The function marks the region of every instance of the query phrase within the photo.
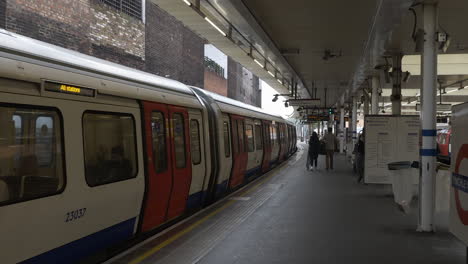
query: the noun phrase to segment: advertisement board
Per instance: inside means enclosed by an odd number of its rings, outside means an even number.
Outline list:
[[[419,116],[395,116],[373,115],[369,115],[365,117],[365,151],[364,174],[364,179],[365,183],[385,184],[391,184],[391,175],[388,169],[388,163],[402,161],[419,161],[420,123]],[[418,170],[412,170],[412,175],[415,183],[418,182],[419,175]]]
[[[452,146],[451,161],[451,165],[452,179],[450,195],[450,219],[449,228],[452,233],[466,244],[468,244],[468,132],[468,103],[466,103],[452,107],[452,133],[451,142]]]

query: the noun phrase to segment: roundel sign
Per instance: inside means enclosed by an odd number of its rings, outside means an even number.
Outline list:
[[[463,175],[459,173],[461,163],[464,159],[468,159],[468,144],[463,144],[458,152],[456,159],[455,168],[452,177],[452,186],[454,187],[455,203],[457,213],[461,221],[464,225],[468,225],[468,210],[463,209],[460,199],[459,190],[464,191],[462,192],[468,193],[468,177]]]

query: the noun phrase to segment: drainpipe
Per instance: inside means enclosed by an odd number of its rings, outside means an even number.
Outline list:
[[[355,96],[353,97],[352,110],[352,132],[351,130],[352,136],[353,147],[353,148],[357,141],[357,109],[358,103],[357,96]]]
[[[379,77],[375,76],[373,76],[372,79],[372,89],[371,108],[371,114],[373,115],[377,115],[378,113],[378,104],[379,96],[378,91],[379,81]]]
[[[345,126],[344,122],[345,110],[343,106],[342,106],[340,110],[340,126],[339,131],[340,149],[340,153],[344,153],[344,124]]]
[[[395,115],[401,115],[401,103],[402,99],[401,88],[402,71],[401,69],[402,55],[403,54],[400,53],[393,55],[392,59],[393,61],[393,65],[392,77],[393,83],[391,99],[392,105],[392,114]]]

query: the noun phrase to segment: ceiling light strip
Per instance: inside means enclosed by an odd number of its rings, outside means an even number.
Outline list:
[[[205,17],[205,20],[210,24],[225,37],[228,35],[222,30],[207,17]]]

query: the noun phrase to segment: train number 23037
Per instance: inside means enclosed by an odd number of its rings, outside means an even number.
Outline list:
[[[82,208],[80,209],[79,209],[72,211],[66,213],[66,217],[65,222],[68,222],[76,220],[84,216],[86,211],[86,208]]]

